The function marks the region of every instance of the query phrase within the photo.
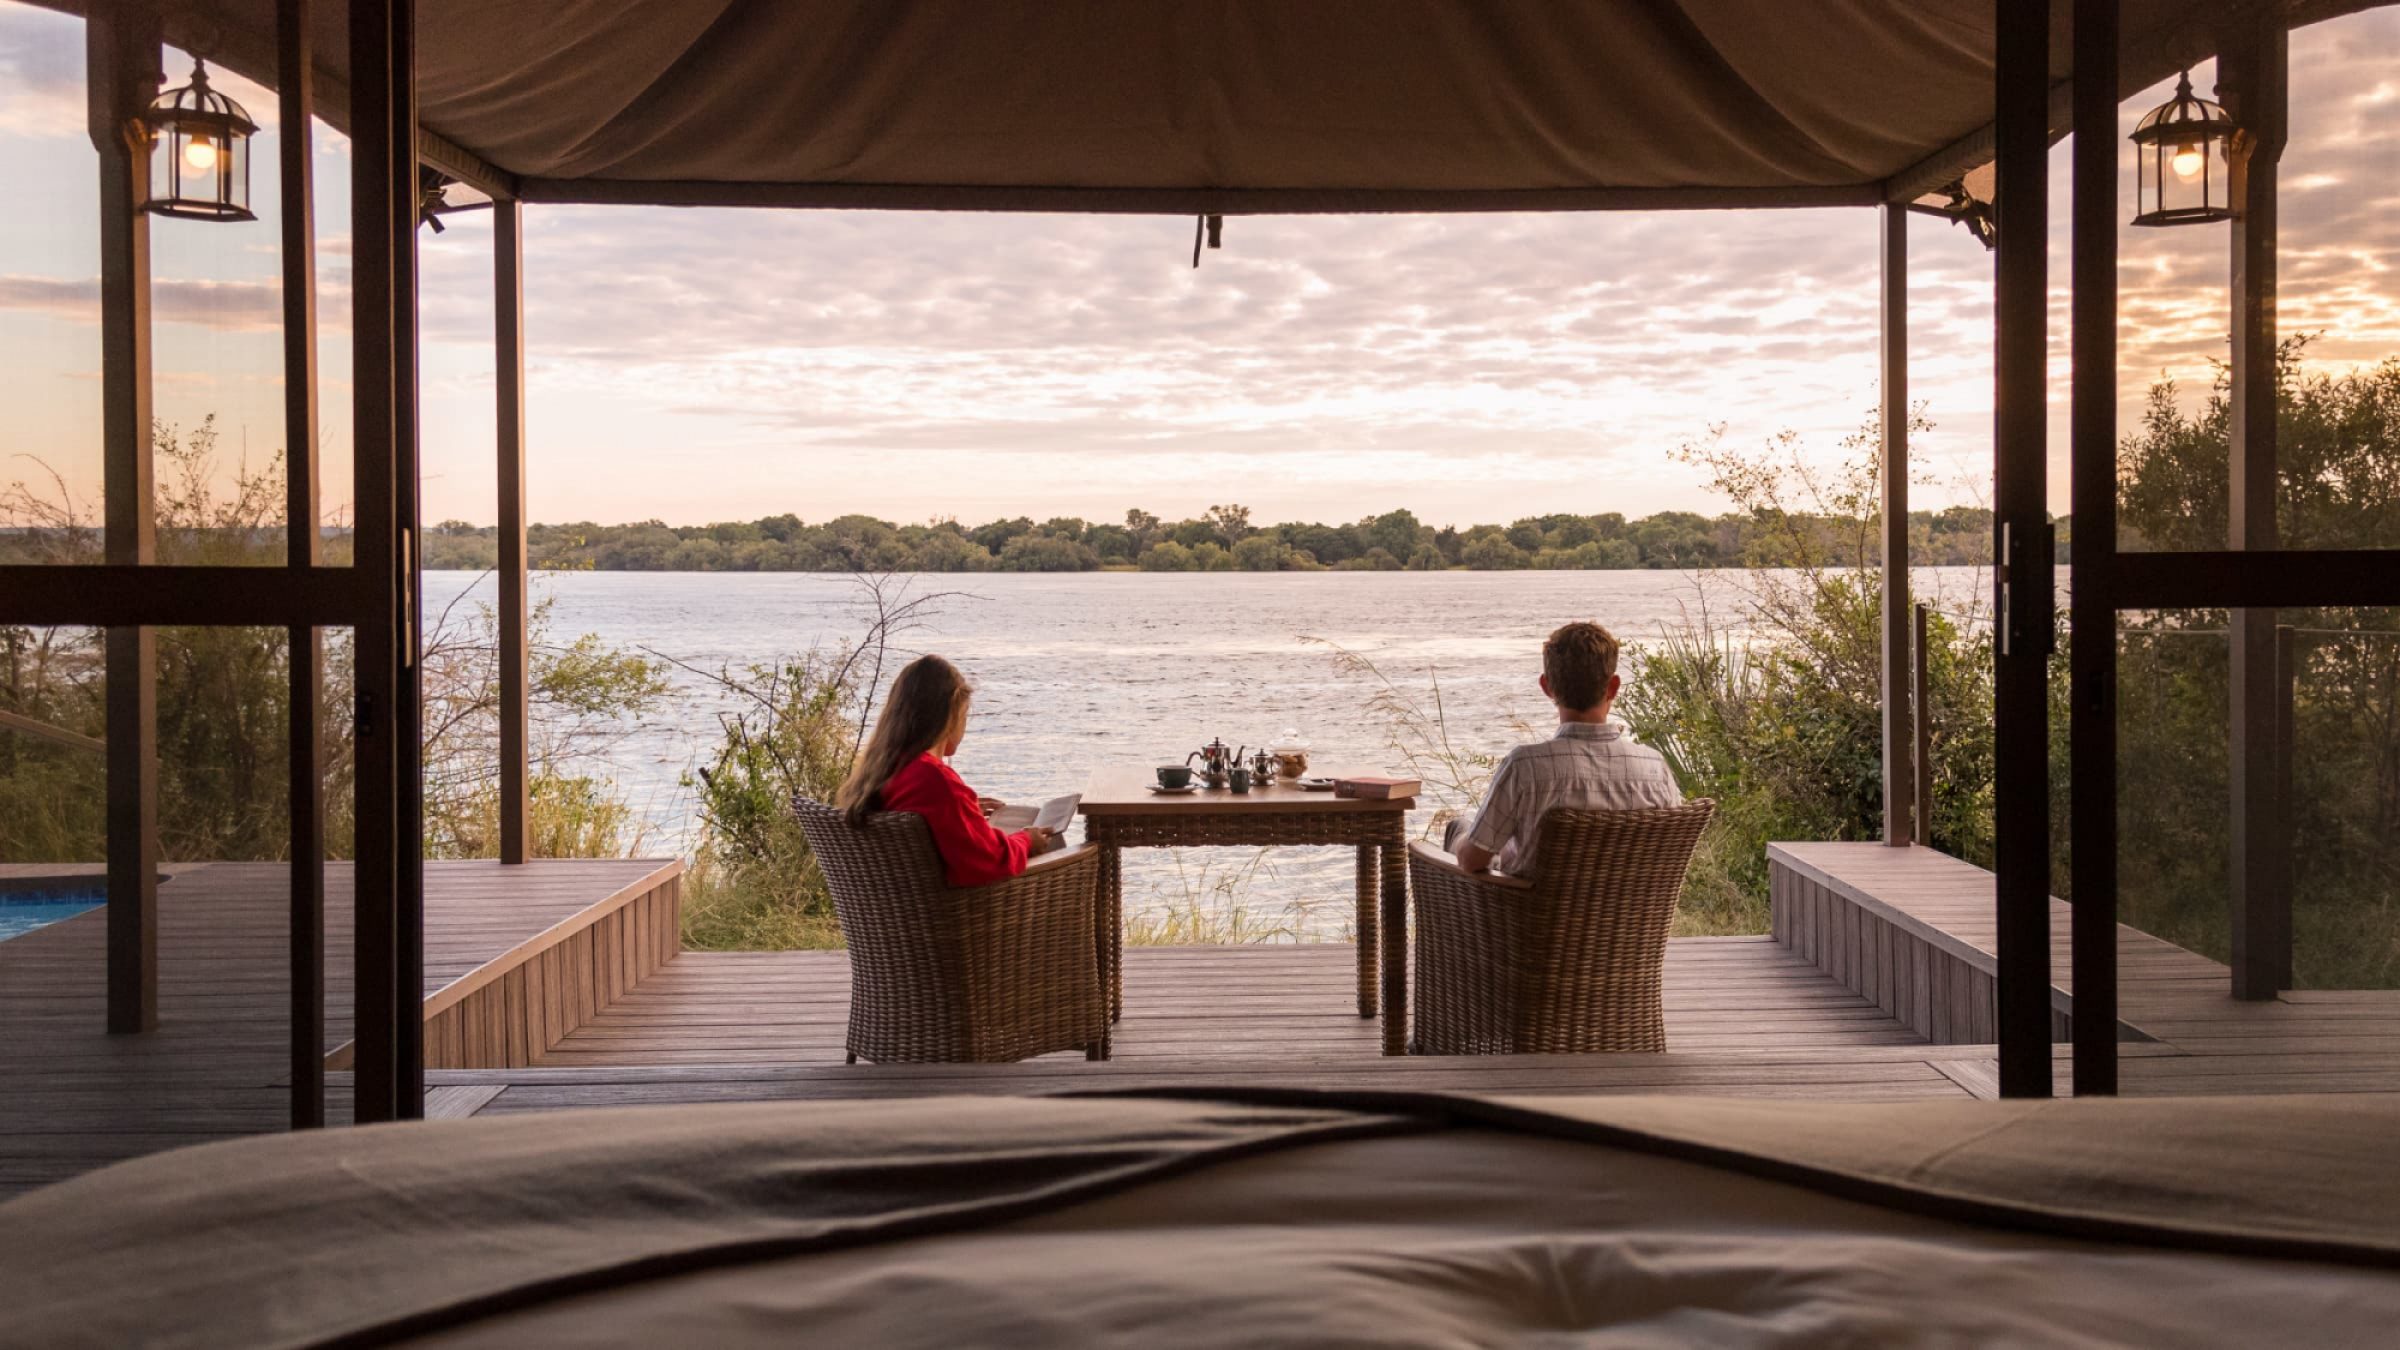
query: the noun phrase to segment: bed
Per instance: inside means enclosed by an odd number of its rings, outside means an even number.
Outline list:
[[[12,1345],[749,1345],[1505,1344],[1597,1335],[1638,1343],[1974,1343],[2389,1344],[2400,1319],[2400,1099],[2377,1096],[1865,1105],[1689,1099],[1512,1099],[1222,1091],[1059,1098],[980,1098],[627,1108],[386,1126],[239,1140],[129,1162],[0,1204],[0,1341]]]

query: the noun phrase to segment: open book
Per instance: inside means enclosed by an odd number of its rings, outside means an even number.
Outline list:
[[[1074,820],[1081,798],[1079,793],[1052,798],[1041,805],[1032,824],[1036,827],[1047,829],[1062,835]]]
[[[1005,832],[1014,832],[1030,827],[1046,828],[1062,836],[1073,822],[1081,799],[1079,794],[1070,794],[1050,799],[1037,807],[1012,804],[996,809],[990,817],[993,826]]]

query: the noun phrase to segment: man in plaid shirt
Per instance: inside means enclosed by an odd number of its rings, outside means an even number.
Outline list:
[[[1616,672],[1620,644],[1597,623],[1573,622],[1554,631],[1544,643],[1541,688],[1557,708],[1558,730],[1551,740],[1516,747],[1498,765],[1477,813],[1450,823],[1444,844],[1470,873],[1494,869],[1515,876],[1529,876],[1534,864],[1539,824],[1544,813],[1555,808],[1604,810],[1675,806],[1684,799],[1665,760],[1658,752],[1635,741],[1625,725],[1609,716],[1622,684]]]

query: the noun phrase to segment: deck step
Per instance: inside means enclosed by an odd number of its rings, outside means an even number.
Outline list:
[[[1997,1040],[1997,929],[1993,873],[1933,849],[1917,846],[1895,848],[1876,843],[1772,843],[1768,847],[1774,940],[1935,1044],[1990,1044]],[[2156,1039],[2143,1022],[2151,992],[2230,990],[2227,967],[2128,925],[2117,925],[2120,997],[2117,1039],[2123,1043]],[[2068,971],[2071,912],[2063,901],[2051,900],[2051,1036],[2056,1043],[2070,1041],[2074,1001]]]
[[[603,897],[579,907],[452,978],[424,999],[424,1063],[427,1068],[520,1068],[658,972],[681,951],[681,862],[659,860]],[[516,887],[534,875],[493,865],[493,872],[461,875],[460,896],[472,896],[476,882],[496,892]],[[326,1057],[329,1070],[351,1069],[352,1046],[345,1042]]]

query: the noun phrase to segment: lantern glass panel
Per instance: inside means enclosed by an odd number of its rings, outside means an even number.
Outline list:
[[[2208,137],[2196,137],[2184,142],[2164,141],[2141,146],[2141,213],[2202,216],[2228,205],[2229,174],[2224,141]]]
[[[208,87],[204,66],[196,62],[191,84],[162,94],[143,118],[152,139],[149,209],[155,213],[182,218],[212,220],[251,220],[249,142],[256,128],[239,104]]]
[[[215,198],[225,208],[244,217],[249,217],[250,161],[251,137],[246,136],[226,137],[214,150],[213,157],[217,174]]]
[[[183,164],[185,159],[183,142],[185,138],[178,129],[170,129],[153,147],[151,158],[151,184],[150,201],[154,206],[179,201]]]
[[[151,202],[154,209],[168,215],[217,219],[250,219],[250,137],[237,129],[194,117],[173,122],[159,137],[151,160]]]
[[[2227,155],[2237,131],[2221,106],[2194,94],[2187,71],[2177,82],[2173,97],[2144,116],[2131,136],[2137,147],[2137,225],[2160,226],[2228,219],[2231,215],[2231,175]]]

